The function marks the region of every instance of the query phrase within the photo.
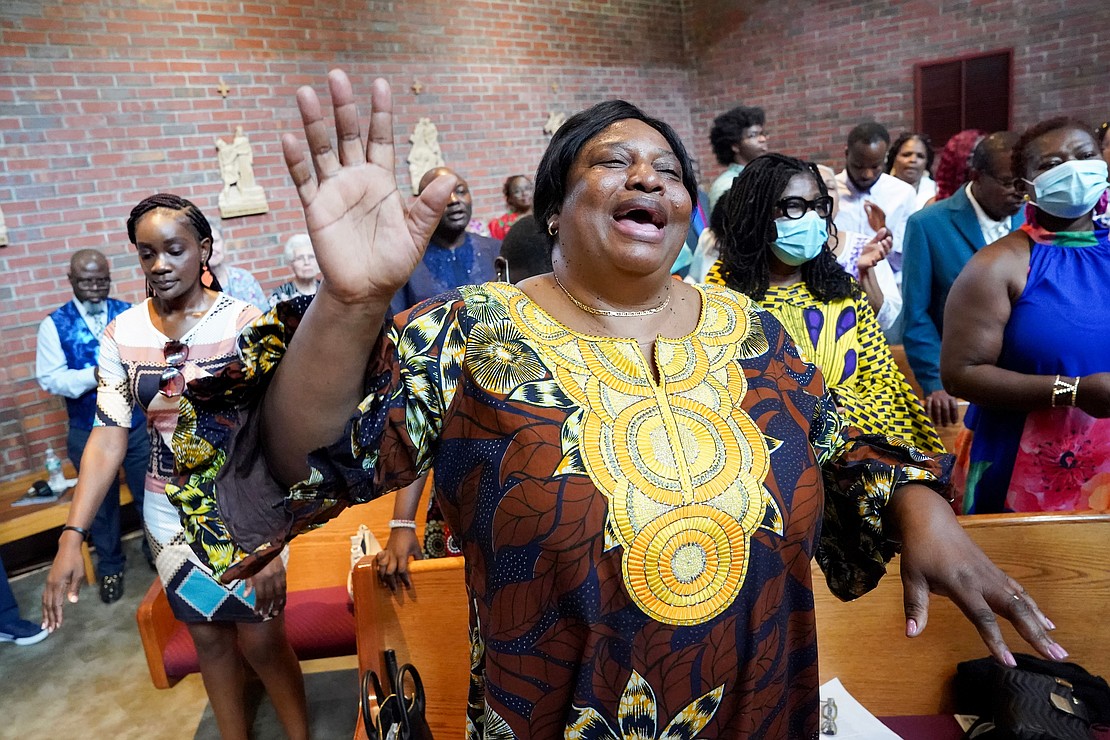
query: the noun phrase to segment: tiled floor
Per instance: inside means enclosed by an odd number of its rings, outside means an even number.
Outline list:
[[[8,643],[0,644],[0,740],[35,740],[60,737],[129,739],[192,740],[207,702],[200,675],[191,675],[169,690],[157,690],[151,684],[135,620],[136,607],[155,576],[139,552],[139,540],[133,537],[126,542],[128,561],[125,596],[111,606],[100,602],[96,588],[83,587],[78,604],[66,604],[64,626],[39,644],[21,648]],[[45,568],[11,580],[24,619],[41,620],[41,595],[47,573]],[[354,667],[354,657],[305,665],[306,671]]]

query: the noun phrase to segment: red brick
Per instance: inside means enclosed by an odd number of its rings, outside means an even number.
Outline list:
[[[298,86],[312,84],[328,107],[324,72],[338,62],[347,67],[360,95],[379,74],[394,84],[398,187],[408,195],[407,139],[420,116],[435,120],[445,156],[471,182],[477,217],[486,220],[502,212],[501,182],[510,172],[533,172],[548,140],[541,129],[552,109],[570,113],[610,96],[627,98],[672,123],[699,157],[707,180],[717,171],[706,140],[713,116],[740,101],[765,106],[774,148],[837,162],[846,131],[858,120],[874,114],[894,130],[912,124],[912,63],[1014,46],[1014,126],[1063,111],[1102,121],[1106,114],[1104,72],[1110,65],[1110,17],[1100,0],[1073,0],[1021,5],[995,0],[941,4],[912,0],[818,3],[784,0],[777,3],[620,0],[551,3],[544,0],[426,0],[416,3],[352,0],[231,3],[227,0],[176,0],[172,3],[45,0],[0,7],[0,151],[4,152],[0,197],[13,243],[1,251],[7,285],[17,285],[21,297],[0,308],[0,352],[20,360],[0,367],[0,397],[33,409],[36,436],[28,447],[5,425],[0,435],[1,477],[40,463],[45,442],[65,446],[60,404],[37,389],[29,359],[39,318],[67,297],[63,266],[71,250],[90,245],[110,254],[116,295],[139,300],[144,282],[123,228],[130,206],[155,190],[179,191],[217,220],[216,200],[221,187],[213,143],[243,125],[254,146],[255,171],[269,198],[270,214],[224,221],[226,237],[243,240],[232,255],[236,263],[253,271],[267,290],[289,278],[280,253],[286,237],[304,228],[300,205],[283,166],[279,134],[300,129],[293,95]],[[232,90],[225,100],[215,90],[221,76]],[[415,77],[425,85],[419,97],[408,89]]]

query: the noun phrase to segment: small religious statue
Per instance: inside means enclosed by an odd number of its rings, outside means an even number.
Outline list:
[[[545,134],[553,135],[566,120],[567,116],[564,112],[551,111],[549,117],[543,129]]]
[[[418,195],[419,184],[425,173],[435,168],[446,165],[438,143],[438,130],[429,118],[421,118],[409,139],[412,144],[412,148],[408,156],[410,179],[414,194]]]
[[[221,216],[227,218],[266,213],[268,209],[268,204],[262,187],[256,183],[253,171],[253,154],[249,140],[244,133],[242,127],[238,125],[232,142],[228,143],[220,139],[216,140],[218,159],[223,188],[218,199]]]
[[[2,210],[0,210],[0,247],[8,245],[7,231]]]

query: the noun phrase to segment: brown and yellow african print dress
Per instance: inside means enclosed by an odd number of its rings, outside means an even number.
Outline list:
[[[894,485],[914,479],[942,486],[942,464],[898,442],[844,428],[816,367],[803,361],[775,318],[726,288],[701,287],[703,306],[699,327],[687,337],[656,341],[657,383],[635,342],[579,335],[556,321],[513,285],[467,287],[417,306],[383,334],[366,375],[367,395],[339,442],[311,456],[312,477],[292,490],[283,512],[259,552],[350,504],[375,498],[434,468],[435,494],[467,560],[475,677],[467,726],[471,738],[662,738],[817,737],[818,674],[810,561],[815,552],[836,593],[852,598],[874,586],[897,547],[882,534],[880,513]],[[252,365],[252,352],[235,376],[257,380],[280,354],[294,319],[270,315],[244,335],[244,348],[268,346],[269,360]],[[257,491],[226,477],[221,500]]]

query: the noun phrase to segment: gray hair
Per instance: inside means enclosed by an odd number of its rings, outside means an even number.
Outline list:
[[[306,234],[302,233],[291,236],[287,241],[284,248],[284,256],[287,264],[292,264],[296,250],[305,247],[312,248],[311,238]]]

